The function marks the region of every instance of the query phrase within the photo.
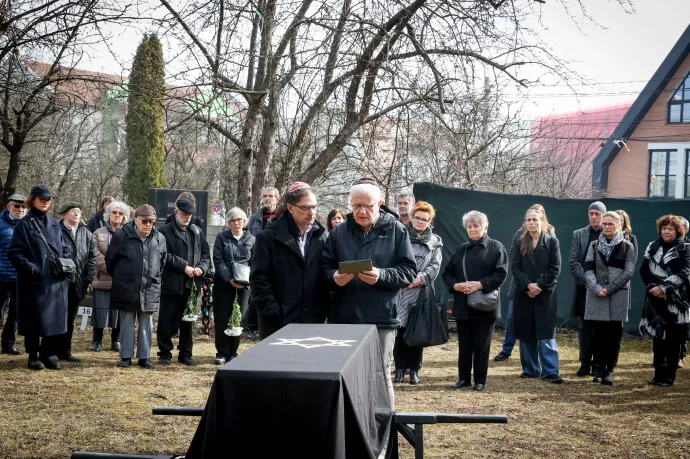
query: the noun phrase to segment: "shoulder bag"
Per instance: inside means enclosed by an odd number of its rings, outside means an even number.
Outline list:
[[[250,266],[246,264],[238,263],[234,261],[234,256],[232,247],[230,247],[231,255],[233,259],[231,266],[232,279],[234,283],[245,286],[249,286],[250,284],[249,280],[250,276]],[[232,242],[229,243],[232,245]],[[239,246],[239,240],[238,243]]]
[[[499,293],[498,290],[486,293],[481,290],[478,290],[468,295],[467,304],[472,309],[482,312],[492,312],[496,309],[498,302],[498,297]],[[466,281],[469,281],[466,272],[466,267],[465,260],[467,251],[466,249],[462,259],[463,273]]]

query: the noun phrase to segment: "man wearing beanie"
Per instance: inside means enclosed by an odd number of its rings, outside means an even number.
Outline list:
[[[208,244],[201,229],[191,222],[197,211],[194,203],[187,199],[179,199],[176,203],[173,221],[162,226],[160,230],[166,239],[168,257],[163,272],[161,301],[157,332],[159,364],[171,365],[173,348],[172,337],[179,329],[178,361],[189,366],[196,364],[192,357],[193,339],[192,335],[194,322],[181,321],[194,284],[199,293],[202,278],[210,267],[210,253]]]
[[[585,325],[584,318],[587,286],[584,271],[584,265],[588,247],[593,241],[598,240],[601,230],[602,215],[607,211],[605,205],[598,200],[590,204],[588,211],[589,225],[573,232],[569,263],[575,282],[575,287],[571,310],[571,317],[580,319],[579,338],[579,358],[581,365],[576,375],[582,377],[597,373],[592,363],[592,331]]]
[[[150,353],[152,341],[152,316],[159,308],[161,293],[161,278],[167,255],[165,238],[154,226],[156,219],[156,212],[152,206],[145,204],[136,209],[134,219],[122,226],[121,230],[114,232],[105,257],[106,268],[112,277],[112,286],[110,300],[111,308],[119,311],[121,348],[119,367],[126,368],[131,367],[134,355],[135,333],[135,321],[139,321],[139,327],[136,335],[138,366],[148,369],[155,368],[150,361]]]

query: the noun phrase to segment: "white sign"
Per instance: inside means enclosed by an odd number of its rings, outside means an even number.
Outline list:
[[[82,319],[80,327],[80,330],[86,330],[88,319],[92,314],[92,308],[88,307],[85,307],[81,306],[80,308],[79,306],[77,313],[78,315],[82,315]]]

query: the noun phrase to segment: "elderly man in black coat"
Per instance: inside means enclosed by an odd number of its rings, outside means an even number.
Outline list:
[[[208,244],[202,230],[191,221],[196,211],[195,204],[187,199],[176,200],[175,217],[173,222],[164,225],[158,230],[166,237],[167,251],[167,258],[162,277],[162,291],[157,333],[159,364],[171,365],[173,348],[172,337],[179,329],[178,361],[189,366],[197,364],[193,359],[193,322],[182,321],[183,314],[192,291],[193,282],[197,292],[200,291],[201,279],[210,267],[210,253]]]
[[[322,255],[323,273],[326,280],[335,291],[335,302],[332,313],[333,323],[354,324],[371,324],[377,326],[387,379],[391,402],[394,407],[394,397],[390,368],[396,332],[400,325],[397,315],[399,291],[408,286],[415,280],[417,273],[416,261],[407,229],[394,215],[381,208],[381,191],[373,179],[360,179],[353,184],[350,193],[353,212],[347,215],[346,222],[337,226],[331,231]],[[372,271],[361,271],[356,275],[339,272],[339,262],[372,260]]]
[[[264,230],[257,233],[251,265],[250,284],[254,303],[257,309],[260,339],[264,339],[282,327],[290,323],[324,323],[327,303],[321,279],[321,253],[327,234],[324,227],[316,220],[316,197],[311,187],[302,181],[291,185],[283,198],[285,203],[278,208],[278,217],[267,224]]]
[[[70,285],[68,293],[68,332],[60,338],[58,345],[58,359],[73,362],[80,362],[79,358],[72,355],[72,339],[74,327],[74,322],[79,304],[86,294],[88,287],[93,280],[95,273],[96,256],[95,241],[91,232],[81,222],[81,205],[74,202],[68,202],[61,207],[58,213],[64,217],[59,223],[68,255],[75,263],[78,272],[70,278]]]
[[[47,213],[53,199],[53,191],[46,185],[37,185],[31,190],[28,202],[30,209],[26,216],[16,225],[8,250],[7,256],[17,272],[17,288],[18,334],[25,336],[25,346],[29,356],[28,367],[33,370],[41,370],[47,368],[56,370],[60,368],[56,346],[56,337],[67,333],[68,278],[59,276],[53,268],[53,259],[67,257],[68,253],[63,243],[62,233],[58,222]]]

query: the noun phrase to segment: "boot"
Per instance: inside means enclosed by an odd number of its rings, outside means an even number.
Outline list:
[[[601,380],[601,384],[603,385],[614,386],[613,366],[606,366]]]
[[[592,381],[592,382],[597,383],[601,383],[606,373],[606,369],[603,365],[601,366],[597,366],[597,372],[594,377]]]
[[[400,383],[403,381],[404,377],[404,370],[396,370],[395,378],[394,378],[393,382],[396,383]]]
[[[416,385],[420,383],[420,379],[419,379],[417,371],[412,371],[411,369],[410,374],[410,384],[412,385]]]
[[[658,386],[659,384],[663,379],[663,372],[664,368],[660,366],[656,366],[655,369],[654,375],[652,379],[648,381],[648,384]]]

